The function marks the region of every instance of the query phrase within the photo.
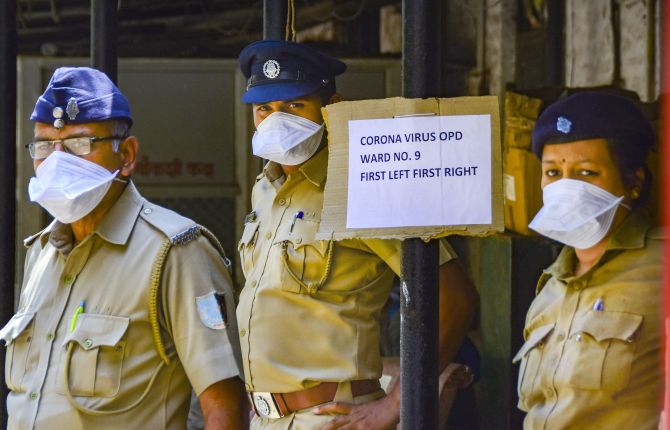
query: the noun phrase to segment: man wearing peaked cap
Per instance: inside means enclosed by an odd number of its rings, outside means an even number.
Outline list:
[[[88,68],[60,68],[55,71],[44,93],[39,97],[30,119],[34,122],[34,140],[25,146],[34,160],[35,174],[29,185],[29,196],[55,218],[49,226],[25,241],[28,251],[18,312],[0,332],[6,344],[6,382],[11,391],[7,401],[10,429],[117,429],[121,427],[155,429],[184,429],[192,390],[198,394],[209,428],[242,428],[246,422],[243,385],[238,376],[239,343],[234,315],[234,296],[225,256],[216,238],[195,222],[143,199],[131,180],[139,144],[129,132],[133,120],[127,99],[102,72]]]
[[[322,241],[314,239],[321,219],[328,154],[321,107],[342,100],[336,91],[335,77],[346,70],[343,63],[304,45],[285,41],[265,40],[249,44],[239,55],[240,67],[248,82],[242,100],[252,105],[256,130],[252,142],[253,154],[268,160],[252,191],[252,210],[246,217],[239,250],[246,282],[237,309],[245,382],[254,407],[253,429],[332,429],[344,427],[355,429],[392,429],[399,420],[399,385],[386,397],[379,385],[382,364],[379,352],[379,318],[395,276],[400,274],[400,240],[354,239],[339,241]],[[443,240],[440,255],[440,322],[441,368],[445,367],[457,351],[472,317],[477,299],[475,290],[460,268],[448,243]]]

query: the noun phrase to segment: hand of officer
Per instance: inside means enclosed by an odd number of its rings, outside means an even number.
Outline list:
[[[340,414],[320,429],[323,430],[331,430],[343,428],[354,430],[379,430],[394,429],[399,421],[399,405],[391,395],[378,400],[359,405],[355,405],[341,402],[333,402],[313,409],[313,413],[318,415],[333,414]]]

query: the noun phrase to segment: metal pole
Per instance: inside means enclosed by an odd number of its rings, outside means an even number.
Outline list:
[[[562,86],[564,82],[563,74],[564,64],[564,37],[563,33],[564,27],[564,15],[565,5],[563,0],[549,0],[547,4],[548,12],[547,31],[545,55],[546,85],[551,86]]]
[[[400,421],[402,430],[432,430],[438,428],[438,365],[438,296],[439,268],[438,245],[436,241],[426,243],[419,239],[408,239],[403,242],[402,249],[401,338],[401,406]],[[403,85],[403,96],[410,98],[422,98],[438,95],[440,90],[439,66],[440,62],[438,36],[440,32],[440,15],[439,0],[403,0],[403,57],[402,61]]]
[[[0,192],[0,243],[4,244],[0,248],[0,324],[4,325],[14,314],[15,261],[16,161],[16,113],[17,91],[17,64],[16,60],[17,50],[17,41],[16,20],[17,4],[16,0],[2,0],[0,4],[0,68],[0,125]],[[5,428],[7,424],[7,411],[3,406],[0,410],[1,427]],[[7,390],[6,383],[1,383],[0,393],[2,404],[6,403]],[[0,363],[4,363],[6,348],[0,348]]]
[[[287,11],[287,0],[263,0],[263,38],[266,39],[285,40],[285,30]]]
[[[117,6],[117,0],[91,0],[91,42],[90,46],[91,54],[91,66],[106,73],[113,82],[117,82],[118,63],[117,36],[118,31]]]

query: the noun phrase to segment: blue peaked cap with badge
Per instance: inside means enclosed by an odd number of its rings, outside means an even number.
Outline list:
[[[101,71],[86,67],[62,67],[55,70],[44,92],[38,99],[30,118],[34,122],[53,123],[55,128],[60,128],[69,123],[83,123],[96,122],[114,119],[124,119],[132,126],[132,118],[128,101],[115,84]]]
[[[288,100],[311,94],[329,85],[334,85],[334,78],[346,70],[346,65],[339,60],[322,53],[308,46],[294,42],[278,40],[262,40],[247,45],[241,52],[239,56],[240,69],[247,80],[247,87],[242,99],[245,103],[261,103],[280,100]]]
[[[541,160],[544,144],[565,143],[576,141],[601,138],[606,139],[617,139],[628,145],[636,147],[641,151],[647,151],[652,148],[654,141],[654,133],[649,122],[633,101],[623,97],[602,92],[590,91],[577,93],[559,100],[544,110],[538,119],[532,134],[532,149],[536,156]]]

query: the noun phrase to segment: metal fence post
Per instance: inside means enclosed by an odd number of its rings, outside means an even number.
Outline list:
[[[426,243],[419,239],[406,239],[402,246],[401,318],[401,425],[402,430],[435,430],[438,425],[438,312],[439,250],[437,241]],[[410,98],[419,98],[439,95],[440,85],[439,67],[440,63],[440,52],[438,38],[440,31],[440,8],[437,0],[404,0],[402,5],[403,21],[403,96]]]
[[[117,83],[118,65],[118,56],[117,37],[118,31],[117,0],[91,0],[91,42],[90,46],[92,67],[102,71],[115,83]]]

